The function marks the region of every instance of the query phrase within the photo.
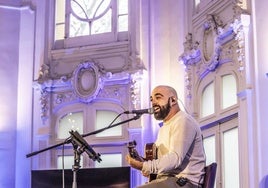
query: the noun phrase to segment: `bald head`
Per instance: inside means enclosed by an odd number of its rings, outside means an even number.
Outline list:
[[[166,93],[169,97],[173,97],[177,100],[178,98],[176,90],[172,87],[170,86],[164,85],[160,85],[156,87],[155,86],[154,90],[159,90]]]

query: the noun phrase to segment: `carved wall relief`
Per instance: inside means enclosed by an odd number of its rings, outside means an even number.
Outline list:
[[[203,24],[204,29],[203,31],[203,35],[202,50],[203,62],[206,70],[207,69],[209,71],[213,71],[217,67],[220,53],[221,49],[220,41],[216,38],[218,37],[221,29],[222,24],[218,17],[214,15],[208,15],[207,21]]]
[[[225,26],[218,16],[212,15],[208,15],[206,21],[202,24],[203,28],[201,36],[201,39],[194,41],[194,37],[191,33],[187,33],[186,40],[184,43],[184,50],[183,55],[179,56],[179,60],[185,65],[185,69],[186,73],[185,82],[187,94],[186,95],[189,100],[192,96],[192,87],[198,80],[202,79],[211,72],[213,72],[222,64],[231,62],[239,64],[239,70],[242,71],[243,69],[243,62],[244,57],[243,52],[243,44],[244,40],[243,33],[243,27],[240,19],[234,19],[234,21],[227,26]]]
[[[89,62],[80,63],[73,73],[72,82],[72,86],[74,93],[80,101],[85,102],[90,102],[95,98],[102,87],[103,86],[99,73],[98,67],[93,64],[95,63]]]
[[[49,77],[48,66],[43,72],[41,68],[39,79],[34,83],[34,87],[40,91],[41,95],[40,101],[41,109],[41,116],[43,123],[49,118],[50,114],[55,112],[65,105],[76,103],[92,103],[95,99],[115,102],[126,109],[135,107],[138,108],[140,104],[140,85],[139,83],[142,79],[143,71],[130,72],[132,73],[126,72],[116,73],[106,72],[95,63],[86,61],[79,63],[73,72],[71,77],[67,75],[66,76],[62,76],[58,79],[53,79]],[[45,70],[47,74],[43,74]]]

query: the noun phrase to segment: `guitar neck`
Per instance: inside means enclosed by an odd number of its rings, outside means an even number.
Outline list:
[[[153,143],[148,143],[145,145],[145,149],[144,154],[145,152],[145,158],[141,157],[137,151],[136,149],[136,145],[137,145],[135,140],[133,141],[128,143],[128,148],[130,156],[135,159],[140,161],[149,160],[157,159],[157,149],[155,144]]]
[[[137,145],[135,140],[133,141],[128,143],[127,148],[128,146],[129,153],[131,157],[137,160],[142,162],[145,161],[150,160],[157,159],[157,148],[155,144],[153,143],[147,143],[145,146],[145,158],[141,157],[138,153],[136,149],[136,145]],[[148,180],[149,182],[157,178],[157,174],[150,174],[148,178],[149,178]]]
[[[136,149],[136,145],[137,145],[135,140],[133,141],[128,143],[127,148],[128,146],[129,153],[131,157],[139,161],[143,162],[145,159],[139,155],[139,154]]]

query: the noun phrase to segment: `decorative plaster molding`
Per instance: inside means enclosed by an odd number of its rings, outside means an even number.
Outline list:
[[[37,80],[37,82],[41,84],[42,83],[43,83],[47,80],[49,79],[49,70],[50,72],[49,67],[49,65],[45,64],[42,64],[39,71],[39,76]]]
[[[28,10],[32,13],[34,13],[36,10],[36,6],[31,2],[25,2],[21,3],[19,6],[7,5],[0,5],[0,9],[14,10],[18,10],[20,11],[24,10]]]
[[[244,36],[243,27],[241,23],[241,19],[236,19],[226,28],[224,28],[223,24],[218,17],[212,15],[208,15],[207,21],[203,25],[203,33],[200,46],[199,41],[194,41],[191,33],[187,33],[186,40],[184,43],[184,50],[183,54],[179,57],[179,61],[185,65],[185,83],[187,91],[187,98],[191,98],[192,96],[191,92],[193,83],[193,73],[197,74],[199,79],[201,79],[211,72],[215,71],[219,65],[225,63],[234,61],[239,63],[239,71],[243,71],[244,67]],[[223,46],[232,40],[237,41],[234,46],[229,47],[229,49],[224,49]],[[236,59],[231,59],[233,52],[230,52],[231,49],[236,55]]]
[[[187,40],[183,43],[184,47],[184,52],[179,58],[179,60],[183,61],[183,62],[186,66],[193,65],[197,63],[201,60],[201,52],[199,48],[198,49],[199,44],[200,43],[196,41],[194,44],[193,39],[193,37],[191,33],[188,33],[185,38]]]
[[[72,80],[71,78],[72,88],[74,93],[81,102],[86,102],[86,103],[90,102],[94,99],[95,99],[100,90],[103,86],[99,73],[98,67],[93,64],[95,63],[89,62],[86,62],[79,64],[73,73]]]
[[[219,63],[219,58],[222,46],[222,40],[224,37],[220,36],[224,34],[223,27],[222,29],[223,24],[219,17],[214,15],[207,15],[207,20],[203,25],[204,30],[203,31],[202,51],[203,59],[203,67],[202,65],[203,70],[200,71],[200,77],[206,76],[205,75],[209,72],[214,71],[217,67]]]
[[[234,23],[231,25],[233,28],[233,30],[236,35],[235,34],[235,39],[237,42],[236,51],[237,55],[237,59],[239,67],[239,71],[242,73],[244,71],[245,67],[245,61],[244,63],[245,57],[245,40],[244,31],[243,26],[244,28],[242,21],[241,23],[241,19],[235,19]]]
[[[141,71],[139,71],[135,73],[131,74],[131,82],[130,89],[131,95],[130,93],[131,98],[131,102],[133,106],[134,109],[140,109],[141,107],[141,83],[144,73],[142,69]]]
[[[49,108],[49,92],[45,90],[41,90],[40,104],[41,110],[40,115],[43,123],[45,123],[47,119],[48,113],[47,115]]]
[[[200,70],[198,71],[201,78],[210,72],[215,70],[220,63],[220,57],[223,45],[232,40],[237,33],[236,32],[239,23],[235,21],[235,22],[230,25],[230,27],[225,30],[222,23],[217,16],[209,15],[207,21],[203,25],[204,31],[203,29],[202,45],[200,46],[198,41],[194,42],[192,38],[192,34],[187,34],[186,38],[186,42],[184,42],[184,53],[178,59],[183,62],[185,66],[193,66],[199,63]]]
[[[41,116],[43,123],[50,117],[49,111],[54,112],[63,106],[67,104],[80,102],[85,103],[89,103],[98,98],[107,99],[128,106],[128,96],[131,95],[131,103],[135,109],[140,107],[140,87],[143,74],[143,70],[137,71],[114,73],[106,72],[95,63],[86,61],[79,64],[73,72],[72,76],[66,75],[62,76],[58,79],[54,79],[50,78],[49,66],[45,64],[42,65],[40,70],[38,79],[33,83],[33,87],[37,90],[39,90],[41,95],[40,99],[41,111]],[[122,87],[123,83],[126,87]],[[131,93],[129,95],[129,88]]]

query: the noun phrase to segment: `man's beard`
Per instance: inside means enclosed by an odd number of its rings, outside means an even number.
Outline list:
[[[166,118],[170,111],[171,107],[168,99],[168,103],[166,105],[162,106],[157,106],[160,108],[159,112],[154,113],[154,116],[156,120],[164,120]]]

